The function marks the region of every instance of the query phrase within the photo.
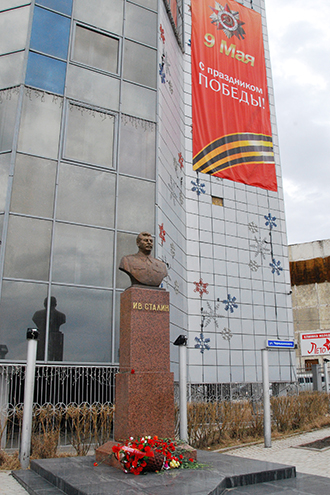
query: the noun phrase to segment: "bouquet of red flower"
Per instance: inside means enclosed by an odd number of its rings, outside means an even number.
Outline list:
[[[125,473],[132,473],[136,475],[150,471],[159,471],[162,469],[167,469],[176,467],[180,467],[181,461],[173,454],[176,447],[174,442],[160,439],[156,436],[152,437],[148,436],[135,439],[131,437],[123,444],[119,444],[112,447],[112,449],[116,457],[121,463]]]

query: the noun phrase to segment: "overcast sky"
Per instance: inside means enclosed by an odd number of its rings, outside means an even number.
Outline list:
[[[299,243],[325,239],[330,239],[330,96],[329,92],[330,66],[330,0],[266,0],[266,9],[274,87],[285,201],[288,238],[289,244]]]

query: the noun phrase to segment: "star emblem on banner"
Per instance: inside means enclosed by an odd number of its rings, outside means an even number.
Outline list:
[[[196,287],[195,286],[194,292],[198,292],[201,298],[202,298],[203,294],[208,294],[207,287],[210,284],[206,283],[203,283],[201,277],[199,282],[192,282],[194,283]]]
[[[215,2],[215,8],[210,7],[213,13],[210,17],[211,19],[211,23],[216,25],[218,30],[223,30],[223,31],[229,39],[234,35],[240,39],[244,39],[245,32],[242,27],[245,23],[239,20],[239,12],[235,12],[230,10],[230,9],[227,3],[224,8],[219,2]]]

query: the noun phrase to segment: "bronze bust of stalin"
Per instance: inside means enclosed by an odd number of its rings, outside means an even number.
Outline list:
[[[142,232],[137,237],[136,242],[139,249],[138,253],[122,257],[119,267],[120,270],[128,274],[131,280],[132,285],[155,287],[159,287],[162,281],[167,275],[167,269],[165,263],[152,257],[150,254],[153,248],[153,239],[150,233],[146,232]]]

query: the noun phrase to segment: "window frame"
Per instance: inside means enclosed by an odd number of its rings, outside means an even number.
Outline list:
[[[120,78],[121,73],[122,57],[122,38],[116,34],[100,29],[98,29],[93,26],[87,24],[80,21],[74,21],[72,29],[72,34],[71,45],[69,48],[69,60],[70,64],[74,65],[94,71],[102,74]],[[117,62],[117,72],[113,72],[105,70],[104,69],[75,60],[74,55],[74,49],[76,37],[76,33],[77,27],[82,27],[80,28],[86,29],[100,35],[117,40],[118,41]]]

